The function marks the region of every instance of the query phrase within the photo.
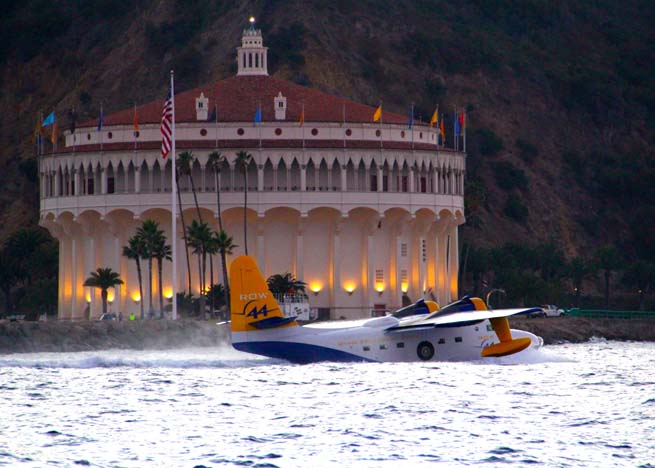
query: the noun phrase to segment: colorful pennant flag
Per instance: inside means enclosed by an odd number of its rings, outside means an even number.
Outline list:
[[[134,132],[138,132],[140,129],[138,120],[138,116],[136,104],[134,106],[133,125]]]
[[[53,111],[43,120],[42,127],[45,127],[51,125],[55,123],[55,112]]]
[[[432,128],[436,126],[438,127],[438,106],[437,106],[430,120],[430,128]]]
[[[445,131],[445,127],[443,117],[442,115],[442,118],[440,122],[440,135],[442,139],[442,145],[445,144],[445,138],[446,136]]]
[[[56,145],[57,137],[57,123],[55,122],[53,123],[52,132],[50,138],[51,143],[54,145]]]
[[[303,103],[301,112],[298,123],[298,126],[301,127],[303,126],[305,119],[304,103]]]
[[[261,123],[262,119],[262,117],[261,104],[259,104],[256,111],[254,118],[254,124]]]
[[[104,117],[102,105],[101,103],[99,117],[98,121],[97,130],[100,131],[102,130]]]
[[[210,115],[207,120],[208,122],[212,122],[217,121],[217,105],[215,104]]]
[[[382,116],[382,104],[380,104],[376,110],[373,116],[373,122],[377,122],[381,120]]]

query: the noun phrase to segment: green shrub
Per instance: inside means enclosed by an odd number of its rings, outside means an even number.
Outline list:
[[[525,161],[529,163],[533,161],[539,153],[538,148],[528,141],[519,138],[516,141],[516,146],[519,151],[519,156]]]
[[[519,197],[511,193],[507,198],[503,212],[507,217],[514,220],[514,221],[521,222],[525,221],[527,218],[529,213],[528,208],[524,205]]]
[[[492,130],[486,129],[481,129],[474,133],[475,135],[481,156],[494,156],[498,154],[503,148],[503,143],[502,139],[495,134]]]
[[[516,168],[510,161],[499,161],[494,163],[491,165],[498,186],[504,190],[508,191],[516,188],[523,190],[527,188],[528,184],[527,178],[523,170]]]

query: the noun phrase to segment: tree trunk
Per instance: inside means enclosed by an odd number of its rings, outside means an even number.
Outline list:
[[[215,307],[215,294],[214,294],[212,289],[214,285],[214,268],[213,255],[209,254],[210,268],[210,280],[209,291],[212,292],[211,306],[211,310],[212,314],[213,314]]]
[[[106,314],[107,312],[107,302],[108,294],[107,289],[102,289],[101,292],[102,306],[103,314]]]
[[[185,252],[187,268],[188,278],[188,288],[189,294],[192,294],[191,276],[190,257],[189,259],[188,242],[186,232],[186,227],[183,212],[183,208],[181,199],[181,195],[179,190],[178,175],[176,170],[175,184],[176,182],[179,209],[181,221],[183,229],[183,237],[185,248]],[[174,243],[176,240],[176,233],[172,233],[173,241]]]
[[[193,178],[190,172],[188,176],[189,178],[190,184],[192,188],[192,192],[194,199],[194,201],[196,208],[200,224],[201,223],[203,223],[201,212],[199,208],[195,186]]]
[[[152,257],[148,257],[148,296],[149,294],[148,300],[149,308],[148,313],[148,318],[152,317],[153,308],[152,299],[152,280],[153,282],[152,273]]]
[[[157,259],[158,273],[158,290],[160,309],[160,319],[164,319],[163,291],[163,281],[162,277],[163,269],[163,259],[158,257]]]
[[[144,318],[144,300],[142,280],[142,271],[140,262],[137,256],[136,262],[138,278],[139,287],[140,301],[139,303],[140,307],[140,319],[143,320]]]
[[[226,305],[228,312],[228,317],[224,318],[229,321],[230,301],[230,292],[227,268],[226,261],[226,254],[224,248],[221,251],[221,256],[223,275],[224,286],[224,290]]]
[[[218,219],[219,231],[223,231],[222,218],[221,212],[220,193],[219,180],[218,176],[219,172],[215,170],[214,171],[215,185],[216,189],[217,199],[217,215]]]

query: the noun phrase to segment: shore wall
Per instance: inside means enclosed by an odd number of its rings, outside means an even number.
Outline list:
[[[47,352],[69,352],[108,349],[163,349],[201,346],[214,346],[228,342],[227,326],[217,326],[214,322],[190,320],[166,321],[88,321],[76,322],[60,321],[48,322],[0,321],[0,353]],[[547,345],[565,342],[585,342],[594,337],[625,341],[655,341],[655,320],[623,320],[600,318],[559,317],[555,318],[510,318],[511,328],[526,330],[541,336]]]

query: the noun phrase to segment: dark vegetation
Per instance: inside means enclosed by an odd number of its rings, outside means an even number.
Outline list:
[[[608,245],[620,253],[620,261],[611,270],[592,267],[580,282],[586,293],[575,296],[585,305],[605,305],[605,283],[609,270],[612,306],[636,307],[652,299],[652,267],[655,262],[655,53],[655,4],[638,0],[551,0],[459,0],[447,3],[440,0],[299,2],[257,1],[238,6],[216,0],[171,1],[63,0],[6,0],[0,20],[0,165],[2,233],[5,247],[21,226],[32,232],[45,232],[34,227],[38,219],[37,174],[31,135],[38,110],[55,109],[62,115],[74,106],[81,120],[95,117],[101,100],[111,112],[164,95],[168,70],[174,66],[181,90],[234,73],[234,49],[238,44],[245,11],[256,16],[269,47],[270,71],[288,79],[375,104],[383,98],[386,108],[404,113],[412,100],[425,122],[437,103],[445,117],[447,140],[451,145],[453,105],[467,107],[468,143],[466,194],[467,222],[462,230],[462,291],[472,291],[471,252],[495,252],[482,276],[508,291],[506,300],[542,300],[527,293],[528,285],[550,302],[566,302],[572,290],[566,268],[542,276],[538,260],[523,251],[549,245],[565,264],[599,265],[596,253]],[[51,251],[51,260],[39,266],[15,257],[23,270],[9,271],[4,304],[16,311],[53,286],[33,287],[33,283],[56,279],[56,242],[49,240],[39,246]],[[130,55],[138,58],[139,70],[127,69]],[[114,51],[126,42],[130,44],[129,56]],[[345,75],[342,81],[332,81],[334,69]]]

